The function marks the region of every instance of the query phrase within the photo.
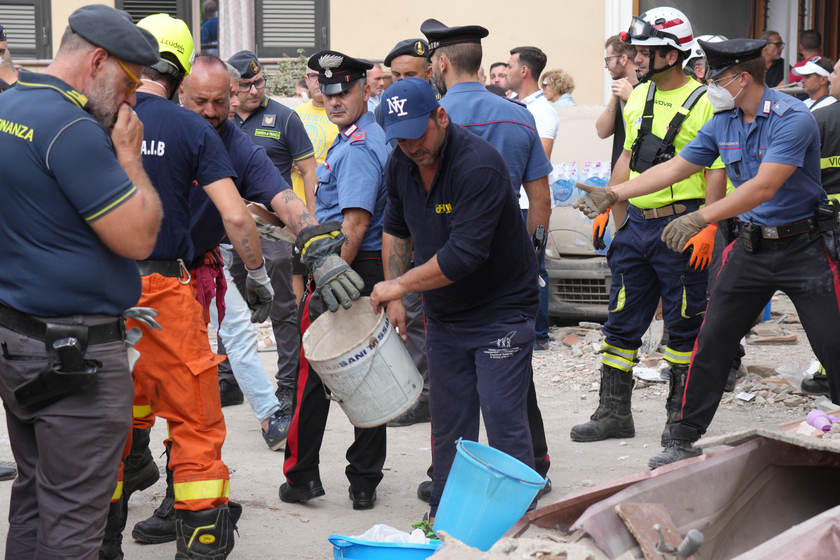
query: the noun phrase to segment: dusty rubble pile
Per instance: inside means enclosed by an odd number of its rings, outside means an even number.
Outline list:
[[[720,408],[729,409],[743,407],[784,411],[793,416],[803,416],[815,408],[815,397],[801,393],[799,385],[806,369],[813,359],[813,354],[792,304],[783,293],[773,297],[774,310],[771,320],[755,326],[745,342],[746,356],[738,373],[738,384],[732,393],[724,393]],[[561,391],[579,395],[582,408],[595,407],[598,399],[600,358],[597,352],[604,338],[599,323],[582,322],[577,326],[552,328],[549,354],[535,354],[534,371],[536,376],[550,379],[551,387]],[[662,358],[662,348],[650,338],[660,335],[653,327],[644,340],[640,355],[639,367],[660,371],[667,365]],[[667,396],[669,385],[665,382],[647,381],[637,378],[633,398],[664,400]]]
[[[530,560],[534,559],[547,560],[604,560],[608,557],[594,545],[585,543],[567,542],[562,538],[547,535],[540,538],[504,538],[495,543],[486,553],[467,545],[441,531],[440,538],[446,545],[430,558],[437,560]]]

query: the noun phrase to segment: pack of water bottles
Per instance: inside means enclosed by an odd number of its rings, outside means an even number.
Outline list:
[[[609,183],[611,171],[610,161],[585,162],[580,168],[575,161],[565,162],[555,165],[549,178],[554,206],[568,206],[585,194],[574,186],[578,182],[601,187],[606,187]]]

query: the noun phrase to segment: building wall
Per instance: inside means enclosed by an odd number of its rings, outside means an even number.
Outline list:
[[[54,0],[51,2],[52,22],[51,28],[52,36],[52,52],[54,57],[58,50],[60,41],[68,24],[69,17],[74,11],[83,6],[93,3],[98,3],[114,7],[114,0],[76,0],[64,0],[58,1]]]
[[[521,4],[507,2],[496,4],[495,12],[490,3],[473,0],[428,0],[422,3],[399,1],[384,4],[378,0],[330,0],[330,47],[351,56],[383,59],[396,43],[404,39],[422,37],[419,25],[428,18],[435,18],[449,26],[482,25],[491,32],[483,41],[485,74],[489,74],[489,66],[494,62],[508,62],[510,49],[519,46],[537,46],[548,56],[547,70],[561,68],[571,73],[577,86],[572,95],[579,104],[603,103],[603,52],[605,7],[603,2],[576,0],[536,0]]]

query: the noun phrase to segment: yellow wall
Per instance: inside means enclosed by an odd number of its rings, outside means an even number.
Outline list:
[[[330,47],[351,56],[383,59],[396,43],[404,39],[422,37],[420,26],[425,19],[434,18],[449,26],[482,25],[491,32],[483,42],[485,74],[489,74],[489,66],[494,62],[508,62],[510,49],[519,46],[537,46],[546,53],[548,60],[546,70],[561,68],[571,73],[577,86],[572,95],[579,104],[603,104],[603,69],[604,3],[587,0],[533,0],[526,2],[487,3],[474,0],[427,0],[420,2],[368,0],[330,0]]]
[[[75,10],[83,6],[94,3],[103,4],[114,7],[114,0],[62,0],[51,2],[52,22],[52,51],[53,57],[57,53],[61,38],[67,26],[69,17]]]

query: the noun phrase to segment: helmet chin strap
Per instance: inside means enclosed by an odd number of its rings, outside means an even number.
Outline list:
[[[640,83],[645,83],[651,79],[655,75],[666,71],[674,67],[679,63],[679,59],[674,63],[659,69],[654,69],[657,48],[651,45],[650,50],[650,56],[648,70],[644,75],[640,74],[637,68],[637,79],[638,79]]]

